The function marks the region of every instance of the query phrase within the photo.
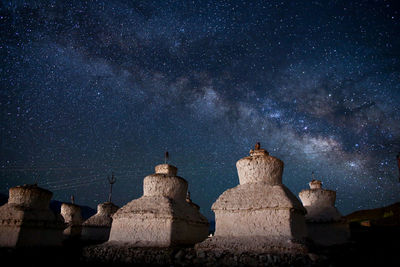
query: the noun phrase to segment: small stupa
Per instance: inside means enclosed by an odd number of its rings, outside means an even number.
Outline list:
[[[208,230],[209,224],[207,220],[199,211],[196,207],[186,201],[186,196],[188,188],[188,184],[186,180],[178,176],[176,167],[166,163],[155,166],[155,173],[144,178],[143,185],[143,196],[130,202],[121,208],[113,215],[113,219],[109,241],[123,242],[132,244],[139,247],[143,246],[164,247],[168,247],[178,245],[192,245],[205,239],[208,235]],[[168,155],[166,152],[166,158],[165,162],[167,162]]]
[[[112,187],[116,180],[113,173],[112,178],[108,178],[110,185],[110,191],[108,201],[104,203],[99,204],[97,207],[97,213],[85,221],[82,226],[82,232],[81,236],[82,240],[93,242],[103,242],[108,241],[112,223],[112,215],[120,208],[111,202],[112,198]]]
[[[8,203],[0,207],[0,247],[23,247],[46,246],[61,246],[63,238],[62,232],[65,227],[64,221],[61,216],[53,213],[49,207],[51,198],[53,194],[49,191],[39,187],[36,184],[30,185],[17,186],[9,189],[9,196]]]
[[[342,218],[342,216],[335,206],[336,197],[336,193],[335,191],[322,188],[322,182],[318,180],[313,179],[309,184],[310,189],[303,190],[298,194],[303,204],[307,211],[306,219],[308,235],[316,244],[323,245],[330,245],[343,243],[347,241],[350,235],[348,224]]]
[[[306,236],[306,228],[304,215],[306,211],[301,203],[291,191],[282,183],[283,163],[280,159],[273,157],[257,143],[254,150],[250,150],[250,156],[241,159],[236,163],[239,179],[239,185],[224,192],[211,207],[215,214],[216,228],[215,235],[201,243],[196,245],[195,249],[204,250],[222,250],[237,253],[244,252],[304,254],[308,250],[303,242]]]
[[[190,196],[190,192],[188,190],[186,197],[186,202],[189,204],[193,207],[197,209],[197,210],[201,210],[200,209],[199,205],[198,205],[193,202],[192,201]]]
[[[65,223],[67,224],[67,228],[64,231],[64,238],[67,239],[76,239],[80,238],[81,234],[82,226],[82,219],[81,210],[80,206],[75,204],[74,201],[74,196],[71,196],[71,203],[62,203],[61,208],[61,214],[64,219]]]
[[[119,207],[114,204],[110,202],[106,202],[98,205],[97,208],[97,213],[85,221],[82,225],[82,232],[81,236],[82,240],[97,242],[106,242],[109,238],[112,222],[112,215],[117,211]]]

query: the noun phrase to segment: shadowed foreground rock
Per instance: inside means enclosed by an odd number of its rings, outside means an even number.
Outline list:
[[[357,226],[358,228],[352,230],[352,242],[328,247],[310,248],[311,253],[299,255],[266,253],[251,253],[247,252],[233,253],[222,251],[197,251],[192,248],[173,247],[167,248],[135,247],[128,244],[117,244],[107,243],[106,246],[94,246],[84,247],[78,243],[55,247],[11,248],[0,248],[1,266],[27,266],[32,267],[59,266],[91,266],[95,267],[110,266],[311,266],[315,267],[324,266],[334,267],[349,266],[398,266],[398,257],[400,234],[400,227],[369,227]]]
[[[205,251],[197,251],[193,248],[181,248],[177,247],[173,248],[150,248],[136,247],[131,245],[112,242],[108,242],[105,246],[93,246],[85,247],[83,251],[83,258],[86,264],[93,265],[123,265],[146,266],[240,266],[318,266],[322,261],[314,254],[306,255],[276,254],[243,252],[237,254],[224,251],[215,251],[211,250]]]

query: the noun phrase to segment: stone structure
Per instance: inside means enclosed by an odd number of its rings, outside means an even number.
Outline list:
[[[271,156],[257,144],[255,149],[250,151],[250,156],[240,159],[236,164],[240,185],[227,190],[216,200],[211,209],[215,212],[216,228],[215,235],[200,244],[196,245],[196,249],[203,250],[219,249],[238,253],[242,252],[275,253],[305,253],[307,249],[303,242],[306,236],[306,228],[304,216],[306,211],[298,199],[286,186],[282,184],[283,162],[277,158]]]
[[[97,213],[84,222],[82,226],[82,240],[90,241],[95,242],[103,242],[108,241],[112,222],[112,215],[117,211],[119,207],[110,202],[104,202],[106,203],[99,204],[97,208]]]
[[[80,206],[76,205],[72,203],[62,203],[61,208],[61,214],[64,219],[65,223],[67,223],[67,227],[64,231],[64,235],[65,239],[71,239],[71,238],[75,239],[80,238],[81,234],[82,226],[82,221],[81,210]]]
[[[188,188],[188,184],[186,180],[176,175],[177,173],[177,168],[168,164],[163,164],[155,166],[155,174],[145,177],[143,184],[143,196],[138,199],[132,201],[120,209],[113,215],[113,219],[109,241],[127,242],[136,246],[141,247],[151,246],[158,247],[166,247],[178,245],[191,245],[202,241],[207,237],[209,224],[206,218],[200,213],[198,209],[186,201],[186,195]]]
[[[186,202],[196,209],[199,210],[200,210],[200,207],[196,204],[193,202],[192,201],[190,197],[190,193],[188,190],[186,197]]]
[[[311,239],[318,245],[329,245],[338,244],[346,242],[350,235],[348,224],[343,220],[341,215],[335,206],[336,192],[331,190],[323,189],[322,186],[322,182],[317,180],[313,180],[309,183],[310,189],[303,190],[298,194],[303,204],[307,211],[306,219],[308,234]]]
[[[0,246],[5,247],[22,247],[45,246],[58,246],[62,244],[62,232],[65,227],[62,217],[53,213],[49,208],[50,201],[52,196],[52,192],[41,188],[36,185],[24,185],[10,188],[8,203],[0,207]]]

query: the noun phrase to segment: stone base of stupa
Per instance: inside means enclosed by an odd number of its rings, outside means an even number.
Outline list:
[[[0,247],[23,247],[46,246],[61,246],[63,238],[63,230],[65,226],[61,218],[58,218],[51,210],[38,210],[25,208],[22,206],[11,204],[4,204],[0,209]]]
[[[81,239],[85,241],[100,242],[105,242],[109,239],[110,231],[110,227],[90,226],[85,226],[82,228]]]
[[[306,244],[300,242],[295,240],[285,240],[281,238],[277,238],[261,236],[228,237],[220,236],[215,236],[208,238],[204,241],[195,245],[195,249],[198,251],[216,251],[227,252],[236,254],[247,253],[261,253],[284,254],[307,254],[308,250]]]
[[[160,196],[144,196],[140,198],[132,201],[123,207],[114,214],[112,226],[109,241],[115,242],[128,243],[140,247],[165,247],[181,245],[193,245],[204,240],[208,236],[209,230],[209,224],[207,220],[198,210],[188,203],[184,202],[178,202],[166,197]]]
[[[306,236],[306,226],[304,216],[305,210],[300,202],[291,192],[287,187],[282,184],[273,185],[263,182],[241,184],[224,192],[211,207],[215,213],[216,227],[215,236],[198,245],[197,248],[217,248],[229,251],[242,251],[266,253],[305,253],[307,250],[304,244]]]

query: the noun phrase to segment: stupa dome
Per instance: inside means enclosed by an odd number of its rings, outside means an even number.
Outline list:
[[[155,174],[148,175],[143,182],[143,186],[144,196],[162,196],[173,199],[178,199],[183,200],[186,198],[186,194],[188,187],[187,181],[180,177],[176,176],[177,172],[177,167],[167,164],[160,164],[155,167]]]
[[[266,150],[262,149],[257,146],[254,150],[250,150],[250,156],[245,157],[237,161],[236,165],[238,173],[239,179],[239,183],[242,185],[247,183],[251,183],[264,182],[271,185],[282,184],[282,176],[284,164],[280,159],[270,156]]]

